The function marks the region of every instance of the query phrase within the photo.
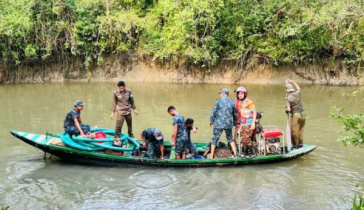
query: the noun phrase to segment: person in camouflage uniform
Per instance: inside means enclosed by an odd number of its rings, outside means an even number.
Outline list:
[[[229,92],[226,88],[222,88],[219,93],[221,97],[216,101],[210,117],[210,126],[214,126],[213,133],[213,137],[211,143],[211,156],[213,159],[215,149],[221,135],[224,130],[226,135],[227,140],[230,144],[233,151],[235,157],[237,156],[236,145],[235,141],[233,140],[232,131],[233,126],[237,126],[237,111],[234,103],[228,96]]]
[[[186,158],[186,154],[188,141],[188,136],[187,132],[185,128],[185,118],[180,114],[178,112],[173,106],[170,106],[167,111],[172,117],[173,115],[173,120],[172,124],[174,128],[174,131],[172,137],[172,142],[171,147],[175,146],[175,149],[176,159],[184,159]]]
[[[91,137],[90,129],[90,125],[82,123],[81,114],[82,109],[83,111],[83,106],[86,104],[81,101],[82,100],[77,100],[74,105],[74,107],[71,111],[67,113],[66,118],[65,118],[63,127],[64,127],[66,134],[67,132],[70,136],[74,135],[78,135]]]
[[[163,159],[164,159],[164,152],[163,135],[160,129],[154,128],[148,128],[148,129],[141,131],[140,136],[144,147],[147,147],[147,151],[149,158],[156,159],[160,154],[160,158]]]

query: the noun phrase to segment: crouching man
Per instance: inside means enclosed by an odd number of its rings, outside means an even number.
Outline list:
[[[143,143],[143,147],[147,147],[147,150],[149,158],[156,159],[160,154],[160,158],[163,159],[164,159],[164,150],[163,139],[163,135],[160,129],[152,128],[148,128],[148,129],[141,131],[140,136]]]
[[[187,151],[186,159],[205,159],[204,157],[199,155],[198,149],[194,143],[192,142],[191,137],[191,132],[192,130],[195,134],[196,133],[198,128],[194,126],[194,120],[191,118],[187,118],[185,122],[185,125],[188,136]]]
[[[67,114],[64,121],[64,126],[65,132],[69,134],[70,136],[75,135],[88,136],[86,137],[92,138],[91,134],[90,125],[82,123],[81,114],[82,109],[83,111],[83,106],[86,104],[81,101],[82,100],[77,100],[74,105],[74,108],[70,111]]]

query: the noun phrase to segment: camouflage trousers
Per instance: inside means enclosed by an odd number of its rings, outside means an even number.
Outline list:
[[[213,131],[213,137],[211,143],[213,145],[217,145],[218,142],[221,135],[224,130],[225,132],[228,143],[234,142],[232,132],[232,128],[230,129],[226,129],[214,128]]]
[[[252,146],[252,137],[254,132],[255,131],[251,130],[250,131],[251,125],[244,125],[240,126],[242,127],[240,132],[241,140],[242,141],[244,145],[251,146]]]
[[[187,145],[187,149],[192,153],[196,155],[198,155],[198,150],[195,144],[191,141],[189,141]]]
[[[182,134],[182,135],[176,138],[175,149],[175,154],[178,155],[185,154],[187,150],[188,144],[189,140],[188,142],[188,137],[187,132],[186,134]]]
[[[70,136],[75,135],[79,135],[80,133],[76,126],[70,126],[66,128],[65,127],[65,132],[69,134]],[[91,133],[90,126],[91,125],[85,124],[80,124],[80,127],[81,129],[84,133],[85,134],[89,133],[90,131]]]
[[[122,115],[118,113],[117,114],[117,118],[115,130],[115,138],[119,138],[121,133],[124,122],[125,120],[128,128],[128,133],[129,137],[135,138],[134,137],[132,130],[132,115],[130,114],[126,115]]]
[[[150,142],[151,141],[146,140],[147,148],[148,157],[152,159],[156,159],[161,153],[160,146],[159,144]]]

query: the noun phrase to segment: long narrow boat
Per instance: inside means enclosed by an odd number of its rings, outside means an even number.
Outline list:
[[[36,134],[17,131],[11,131],[11,134],[23,141],[47,153],[58,157],[66,161],[79,164],[95,165],[100,166],[141,166],[164,167],[191,167],[226,166],[237,166],[251,164],[280,162],[294,159],[307,154],[316,149],[316,145],[305,145],[301,148],[282,154],[259,156],[252,158],[226,158],[204,159],[191,159],[179,160],[175,159],[174,149],[169,142],[164,142],[165,150],[165,159],[152,159],[139,156],[133,156],[133,148],[136,145],[130,144],[128,151],[111,153],[106,150],[100,151],[87,151],[74,148],[67,146],[62,140],[61,135],[51,134],[53,135]],[[195,143],[201,155],[205,150],[208,143]]]

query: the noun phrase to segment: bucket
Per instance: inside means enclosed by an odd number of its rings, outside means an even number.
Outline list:
[[[95,139],[105,139],[106,138],[106,134],[103,132],[98,132],[96,133],[95,134]],[[104,142],[99,142],[97,143],[101,144]]]

